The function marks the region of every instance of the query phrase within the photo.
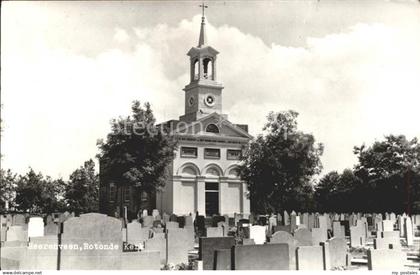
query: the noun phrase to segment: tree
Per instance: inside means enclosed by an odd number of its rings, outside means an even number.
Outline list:
[[[13,173],[10,169],[6,170],[0,169],[0,212],[4,212],[12,207],[13,207],[14,197],[15,196],[16,182],[17,175]]]
[[[250,145],[243,158],[243,163],[240,167],[240,174],[242,179],[247,183],[250,194],[251,206],[253,211],[261,213],[265,213],[269,211],[292,210],[309,210],[311,206],[313,188],[312,187],[312,177],[320,172],[322,168],[320,157],[323,152],[323,144],[316,144],[313,135],[304,133],[297,130],[297,120],[298,113],[293,111],[277,113],[271,112],[268,116],[268,121],[263,128],[264,134],[257,137]]]
[[[357,211],[363,211],[360,207],[360,179],[356,177],[351,169],[345,169],[341,175],[335,171],[330,172],[322,177],[317,185],[316,184],[314,198],[315,198],[318,211],[327,212],[347,213]]]
[[[95,173],[95,162],[91,159],[84,163],[84,165],[74,171],[70,176],[69,182],[65,189],[65,200],[69,211],[73,211],[77,214],[81,213],[96,212],[98,211],[99,191],[99,178],[97,173]]]
[[[165,185],[168,165],[172,162],[175,147],[175,143],[165,131],[161,131],[155,124],[155,119],[149,103],[144,104],[144,108],[142,108],[139,101],[134,101],[132,105],[132,115],[125,118],[114,119],[111,123],[111,133],[108,134],[106,142],[100,140],[98,144],[100,151],[99,157],[101,166],[101,180],[105,178],[107,182],[113,182],[120,189],[124,187],[129,187],[135,190],[136,202],[139,203],[142,191],[151,194],[155,192]],[[120,211],[122,211],[122,200],[115,199],[115,201],[120,201]],[[122,192],[115,192],[116,196]],[[141,205],[137,205],[138,210]]]
[[[363,146],[355,147],[354,152],[358,157],[359,162],[355,168],[355,175],[361,179],[363,183],[359,191],[359,195],[363,196],[363,200],[365,211],[384,211],[411,212],[413,207],[418,211],[420,207],[420,145],[415,137],[408,141],[404,135],[390,135],[385,137],[385,141],[377,141],[370,147]]]
[[[18,177],[16,191],[16,208],[23,211],[36,214],[47,213],[51,213],[59,211],[62,209],[62,202],[60,201],[65,183],[62,179],[52,180],[49,176],[45,177],[40,173],[37,174],[31,167],[29,171],[26,175]]]
[[[340,184],[340,175],[337,171],[332,171],[322,177],[317,185],[316,184],[314,197],[317,202],[317,207],[319,211],[326,212],[331,212],[336,211],[336,202],[338,190],[337,190]]]

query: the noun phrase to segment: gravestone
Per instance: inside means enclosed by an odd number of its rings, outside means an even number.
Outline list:
[[[267,244],[265,245],[256,245],[234,246],[232,249],[232,269],[235,270],[289,270],[289,249],[287,244]]]
[[[272,231],[274,226],[277,226],[277,218],[275,216],[271,216],[269,219],[269,229],[271,233]]]
[[[206,228],[206,237],[223,237],[223,228],[221,227],[210,227]]]
[[[166,229],[170,229],[179,228],[179,226],[178,222],[170,221],[166,223]]]
[[[185,218],[184,222],[185,222],[184,226],[193,226],[193,221],[192,216],[185,216]]]
[[[56,223],[52,222],[48,224],[44,227],[44,233],[45,237],[47,235],[57,235],[61,232],[59,232],[59,227]]]
[[[214,270],[230,270],[232,269],[231,260],[231,249],[216,249],[214,255],[215,253],[214,260]]]
[[[156,233],[153,238],[147,239],[145,243],[145,251],[159,251],[160,259],[160,263],[162,264],[166,264],[167,251],[166,248],[166,241],[165,234],[163,233]]]
[[[368,262],[368,270],[404,270],[404,263],[406,259],[405,253],[401,251],[393,249],[373,250],[369,249],[367,252]]]
[[[347,244],[345,238],[337,238],[335,237],[331,239],[322,244],[324,256],[324,269],[329,270],[344,267],[348,265],[347,252]]]
[[[323,254],[322,247],[320,246],[301,246],[297,248],[296,253],[296,262],[297,270],[312,271],[317,271],[324,270],[323,259]]]
[[[327,217],[324,215],[320,216],[318,216],[318,222],[319,228],[323,228],[327,230],[328,228],[327,221]]]
[[[338,221],[334,221],[333,224],[333,233],[334,237],[340,238],[344,238],[345,237],[345,233],[343,229],[342,231],[342,226],[340,222]]]
[[[203,260],[203,270],[214,270],[215,251],[221,249],[231,249],[235,244],[235,239],[232,237],[227,237],[203,238],[203,237],[199,239],[199,260]],[[230,257],[230,252],[229,255]]]
[[[175,264],[188,263],[188,252],[190,248],[190,244],[191,242],[190,237],[186,229],[176,228],[169,228],[167,236],[167,264]]]
[[[222,228],[223,236],[228,236],[229,228],[228,224],[229,223],[225,222],[222,221],[218,223],[217,226],[218,227]]]
[[[414,236],[413,225],[410,217],[406,217],[404,224],[404,227],[406,242],[408,246],[412,246],[414,244],[413,240]]]
[[[283,218],[284,222],[284,225],[289,225],[290,223],[290,219],[289,215],[285,209],[284,214],[284,220]]]
[[[150,228],[148,227],[143,228],[141,224],[135,220],[127,224],[127,243],[136,245],[141,243],[149,239],[150,235]]]
[[[32,237],[31,236],[28,248],[23,255],[21,263],[20,268],[26,270],[57,270],[58,252],[57,248],[58,244],[58,235],[48,235],[50,236]]]
[[[382,233],[380,234],[382,238],[388,238],[392,239],[393,243],[400,244],[400,240],[399,233],[398,231],[382,231],[384,232],[380,232]]]
[[[312,236],[312,245],[320,245],[321,242],[326,242],[324,241],[328,240],[328,236],[327,229],[325,228],[312,228],[311,232]]]
[[[350,229],[350,246],[353,247],[359,247],[364,246],[365,242],[365,237],[364,228],[360,225],[358,226],[351,226]]]
[[[299,244],[298,242],[291,234],[284,231],[279,231],[274,233],[270,239],[270,244],[276,244],[276,243],[280,244],[284,244],[284,243],[288,244],[289,250],[289,258],[290,264],[289,269],[292,270],[296,270],[296,265],[295,258],[296,248]]]
[[[278,225],[283,225],[284,223],[283,222],[283,218],[281,214],[279,213],[275,216],[277,217],[277,221]]]
[[[393,231],[393,227],[394,229],[393,225],[395,223],[391,220],[384,220],[383,219],[382,224],[383,231]]]
[[[312,244],[312,233],[308,229],[300,228],[302,229],[297,229],[294,234],[294,238],[298,241],[299,245],[304,246],[311,246]]]
[[[303,223],[306,227],[306,228],[310,230],[312,228],[309,228],[309,215],[308,213],[304,213],[302,216],[302,225]]]
[[[295,229],[296,231],[297,225],[297,219],[296,212],[294,211],[292,211],[290,217],[291,233],[294,233]]]
[[[315,223],[315,215],[311,213],[308,217],[308,229],[310,230],[314,227]]]
[[[29,219],[28,228],[28,236],[29,238],[34,237],[40,237],[44,236],[44,223],[42,218],[40,217],[32,217]]]
[[[264,226],[256,225],[250,227],[250,238],[253,239],[256,244],[264,244],[266,240],[266,227]]]
[[[374,244],[374,249],[401,249],[401,245],[399,240],[399,236],[398,235],[398,239],[391,237],[378,237],[374,239],[373,238]]]
[[[153,209],[152,212],[152,216],[156,221],[156,219],[159,215],[159,210],[157,209]]]
[[[61,235],[61,242],[63,246],[69,246],[87,248],[82,250],[72,249],[61,249],[60,259],[61,269],[65,270],[70,269],[120,269],[120,259],[122,248],[122,223],[119,219],[96,213],[81,214],[80,217],[73,217],[66,220],[63,224],[63,232]]]
[[[23,226],[11,226],[7,229],[6,234],[6,240],[7,242],[16,241],[26,242],[28,239],[28,231],[24,230]]]
[[[18,226],[22,226],[26,224],[26,220],[24,215],[20,214],[17,214],[13,216],[13,220],[12,225]]]

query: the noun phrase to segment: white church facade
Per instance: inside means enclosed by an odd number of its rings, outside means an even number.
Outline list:
[[[247,125],[238,125],[230,122],[227,115],[222,112],[222,97],[223,85],[217,81],[217,51],[207,44],[205,30],[205,19],[203,15],[201,26],[198,47],[192,47],[188,53],[190,60],[190,83],[184,88],[185,96],[185,114],[177,120],[172,120],[164,123],[170,129],[177,142],[177,148],[174,159],[169,168],[169,178],[164,189],[156,194],[156,208],[162,212],[180,214],[194,213],[198,211],[200,215],[210,216],[215,214],[231,216],[235,213],[250,214],[250,203],[247,193],[247,186],[240,178],[238,174],[238,166],[240,162],[240,156],[252,137],[248,132]]]

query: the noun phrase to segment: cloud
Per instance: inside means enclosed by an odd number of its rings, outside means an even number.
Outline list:
[[[224,111],[234,123],[249,123],[252,134],[259,134],[268,111],[295,110],[300,113],[299,126],[302,130],[313,133],[318,141],[325,144],[324,164],[325,172],[351,167],[355,160],[351,150],[353,146],[379,139],[385,134],[400,133],[410,136],[420,136],[420,130],[418,125],[420,96],[418,92],[420,85],[420,38],[416,28],[404,30],[381,24],[357,24],[349,29],[322,37],[307,38],[305,47],[286,47],[276,44],[267,45],[260,38],[228,25],[217,27],[207,24],[209,43],[221,53],[218,59],[218,76],[225,86],[223,97]],[[21,39],[10,31],[4,32],[2,64],[2,116],[4,129],[2,142],[3,166],[22,173],[29,166],[53,176],[66,176],[85,161],[97,154],[96,140],[106,136],[111,118],[127,115],[132,100],[150,101],[159,121],[177,119],[184,111],[184,93],[181,89],[187,84],[189,64],[186,51],[197,44],[200,16],[196,15],[192,20],[184,20],[173,26],[162,24],[152,27],[116,28],[113,36],[117,43],[94,55],[82,55],[60,48],[51,47],[42,37],[31,36],[31,43],[23,45]]]

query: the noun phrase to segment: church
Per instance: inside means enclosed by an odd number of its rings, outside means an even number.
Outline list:
[[[247,186],[238,176],[238,166],[242,152],[252,137],[248,132],[247,125],[232,124],[228,119],[228,115],[223,113],[222,104],[223,85],[217,81],[217,59],[218,51],[206,43],[205,17],[203,15],[199,35],[198,46],[191,48],[188,53],[190,64],[190,83],[183,89],[185,93],[185,114],[178,119],[165,122],[172,130],[172,135],[176,138],[178,146],[175,157],[169,170],[171,175],[163,191],[158,193],[156,197],[156,207],[162,212],[180,214],[187,214],[197,212],[210,216],[216,214],[231,216],[235,213],[250,213],[250,202],[247,196]]]
[[[190,49],[187,54],[190,64],[190,80],[183,90],[185,94],[185,113],[176,120],[172,120],[162,123],[170,132],[177,142],[177,149],[174,154],[174,159],[170,165],[168,179],[164,188],[151,196],[145,193],[146,200],[154,201],[148,204],[147,208],[156,208],[162,213],[182,215],[187,215],[198,211],[200,215],[227,215],[232,216],[236,213],[250,214],[250,204],[246,185],[240,178],[238,174],[238,166],[243,151],[247,146],[252,137],[248,132],[248,126],[233,123],[228,120],[228,115],[223,113],[222,104],[223,85],[217,81],[217,56],[219,52],[208,44],[206,37],[205,17],[203,13],[199,37],[197,46]],[[132,211],[136,211],[130,201],[130,190],[121,190],[121,196],[123,203],[116,201],[108,201],[109,196],[104,194],[101,207],[109,214],[113,214],[113,208],[123,205]],[[113,188],[105,185],[104,193]]]

